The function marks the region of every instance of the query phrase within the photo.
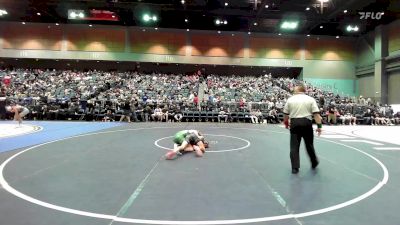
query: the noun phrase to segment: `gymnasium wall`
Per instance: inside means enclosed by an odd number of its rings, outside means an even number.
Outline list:
[[[377,100],[375,101],[380,101],[379,99],[375,99],[375,76],[381,74],[376,74],[375,67],[376,60],[375,57],[375,31],[371,31],[371,32],[358,38],[357,45],[357,53],[355,67],[357,68],[355,73],[359,84],[359,94]],[[387,36],[387,44],[381,45],[387,47],[388,56],[383,59],[384,63],[385,71],[388,81],[387,93],[383,89],[382,93],[383,97],[387,95],[389,104],[400,104],[400,97],[398,89],[400,82],[400,33],[398,28],[400,27],[400,20],[397,20],[386,26],[383,29]]]
[[[74,25],[34,24],[28,23],[24,26],[20,23],[0,22],[0,57],[17,58],[96,60],[125,61],[198,64],[256,66],[285,67],[303,67],[302,78],[307,79],[325,79],[331,84],[333,79],[339,82],[354,80],[356,55],[354,46],[355,39],[327,37],[282,36],[267,34],[249,34],[242,32],[218,34],[214,31],[191,31],[168,29],[161,29],[95,25],[91,28],[87,25]],[[339,89],[343,89],[341,85],[336,85]]]
[[[388,35],[388,49],[389,55],[391,55],[400,54],[400,34],[399,30],[400,26],[400,20],[398,20],[388,25],[387,29]]]
[[[400,104],[400,93],[399,89],[400,85],[400,70],[397,70],[397,71],[390,73],[389,72],[388,79],[388,103],[391,104]]]
[[[375,89],[374,84],[374,76],[366,76],[358,78],[358,81],[360,89],[359,90],[359,94],[365,97],[371,97],[375,96],[374,89]]]

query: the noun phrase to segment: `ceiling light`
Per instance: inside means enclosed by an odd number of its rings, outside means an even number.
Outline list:
[[[308,7],[307,6],[306,11],[309,11],[310,9],[310,7]]]
[[[112,15],[112,18],[115,18],[115,15]]]
[[[252,33],[249,31],[248,34],[249,35]]]
[[[345,13],[346,13],[349,11],[347,10],[342,11]]]
[[[156,22],[158,19],[156,15],[150,15],[146,13],[146,15],[145,13],[142,17],[142,20],[145,22],[149,22],[151,21]]]
[[[320,28],[322,29],[323,27],[321,24]]]
[[[283,34],[280,33],[277,35],[281,36]]]
[[[381,15],[384,15],[384,12],[381,12]]]
[[[180,1],[182,2],[180,3],[185,4],[185,1],[183,0]]]
[[[265,8],[269,8],[269,5],[265,5]]]
[[[0,9],[0,16],[7,15],[8,13],[6,10]]]
[[[318,0],[323,3],[329,2],[329,0]]]
[[[235,34],[232,34],[232,36],[235,36]]]
[[[21,23],[24,25],[27,23],[23,22]]]
[[[229,5],[228,2],[225,2],[225,6],[228,6]]]
[[[39,16],[42,14],[39,12],[36,14]]]
[[[218,34],[222,33],[220,32],[222,31],[218,31]]]
[[[256,22],[254,22],[253,25],[256,26],[259,24]]]
[[[285,21],[281,24],[281,28],[284,29],[290,29],[292,30],[297,28],[298,26],[298,22],[296,21]]]
[[[310,34],[307,34],[307,37],[310,37]]]
[[[225,25],[227,25],[228,21],[227,23],[227,20],[224,20],[223,23]]]
[[[148,14],[144,14],[142,19],[146,22],[150,20],[150,16]]]
[[[89,23],[89,27],[92,27],[94,25],[90,24]]]
[[[185,30],[189,32],[191,30],[189,29]]]
[[[71,18],[76,18],[77,16],[75,12],[74,11],[69,14]]]
[[[215,23],[218,25],[222,22],[218,19],[216,19]]]
[[[68,11],[68,19],[83,19],[85,16],[84,10],[79,10],[71,9],[69,10]]]
[[[346,27],[346,31],[349,32],[358,32],[359,31],[359,27],[357,25],[351,26],[353,25],[349,25]]]
[[[54,24],[57,26],[59,26],[59,23]]]
[[[157,26],[155,29],[156,30],[158,30]]]
[[[187,23],[188,21],[188,19],[183,20]]]
[[[336,39],[339,39],[339,36],[336,36]]]

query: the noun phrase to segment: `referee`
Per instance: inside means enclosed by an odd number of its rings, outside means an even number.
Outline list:
[[[321,122],[322,118],[321,118],[318,106],[315,99],[305,94],[305,87],[302,85],[297,85],[294,89],[294,95],[288,99],[285,105],[284,110],[285,117],[284,118],[284,124],[288,130],[290,125],[290,156],[292,169],[292,173],[295,174],[299,173],[300,163],[299,150],[302,137],[305,140],[306,149],[310,159],[312,169],[314,169],[318,166],[319,162],[315,152],[313,141],[314,137],[312,124],[312,120],[313,116],[317,124],[317,129],[318,137],[321,133],[321,129],[322,127]]]

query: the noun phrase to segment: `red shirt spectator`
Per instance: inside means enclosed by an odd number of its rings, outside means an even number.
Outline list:
[[[243,98],[240,98],[239,106],[240,108],[244,108],[244,106],[245,102],[244,102]]]
[[[199,101],[199,99],[197,95],[196,95],[193,100],[194,104],[197,105],[198,105]]]
[[[11,82],[11,76],[7,75],[3,78],[3,82],[7,88],[10,84]]]

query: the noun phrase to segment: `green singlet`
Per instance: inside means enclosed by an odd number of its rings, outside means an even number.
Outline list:
[[[183,130],[178,132],[174,135],[173,142],[179,145],[181,145],[185,139],[187,135],[188,134],[186,130]]]

